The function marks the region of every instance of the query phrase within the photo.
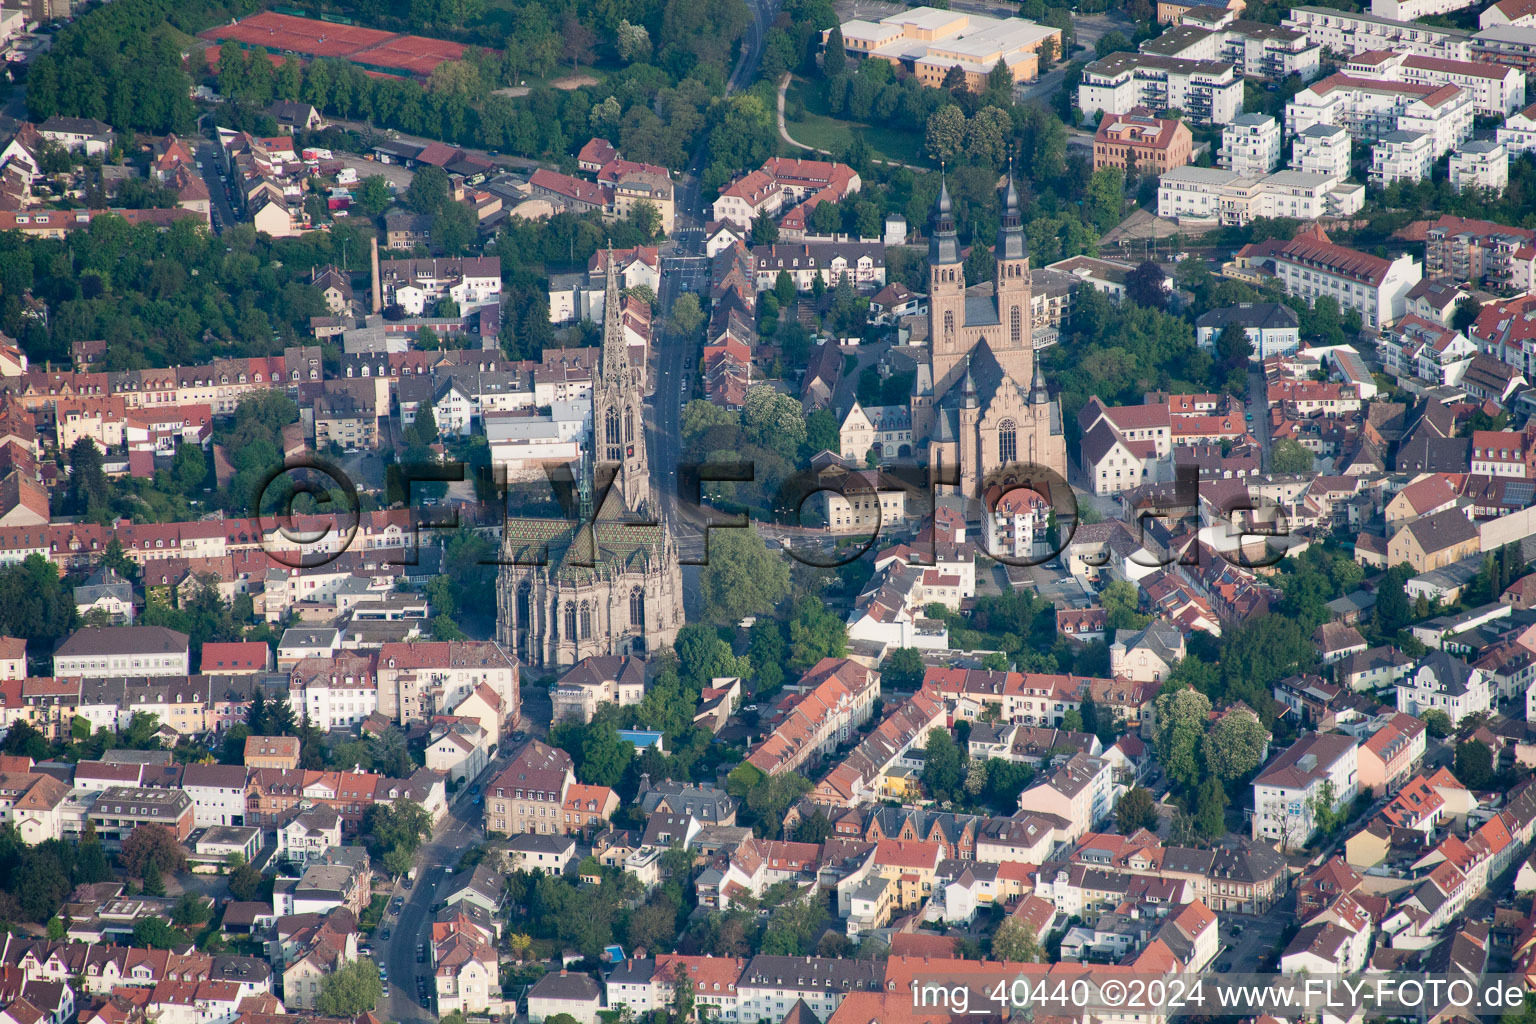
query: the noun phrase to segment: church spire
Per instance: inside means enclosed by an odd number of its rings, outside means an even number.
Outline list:
[[[610,242],[606,250],[606,272],[604,322],[599,372],[604,378],[629,383],[628,347],[623,334],[621,308],[622,297],[619,289],[615,255]]]
[[[1029,404],[1034,405],[1045,404],[1050,401],[1049,393],[1044,382],[1039,358],[1034,358],[1033,363],[1033,374],[1028,399]]]
[[[962,408],[978,408],[979,402],[976,388],[971,372],[970,360],[968,356],[965,363],[965,371],[961,387]]]
[[[957,233],[952,211],[952,203],[947,187],[947,173],[941,169],[941,189],[936,202],[929,248],[929,261],[931,265],[957,264],[961,262]]]
[[[1027,258],[1028,252],[1019,206],[1019,197],[1013,173],[1011,158],[1006,181],[1006,188],[1003,213],[999,225],[995,255],[998,260],[1017,260]]]

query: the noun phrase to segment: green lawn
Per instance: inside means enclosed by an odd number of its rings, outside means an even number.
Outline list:
[[[793,78],[786,94],[786,126],[790,136],[799,142],[836,153],[847,145],[853,132],[860,132],[876,158],[928,167],[931,162],[922,154],[922,140],[919,133],[887,125],[869,125],[830,116],[819,90],[807,86],[798,78]],[[794,115],[797,103],[804,105],[804,115],[797,120]],[[780,141],[786,151],[793,149]]]

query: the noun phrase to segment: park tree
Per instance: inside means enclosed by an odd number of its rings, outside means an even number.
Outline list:
[[[925,746],[925,759],[922,774],[923,785],[933,799],[940,803],[959,798],[967,772],[967,755],[948,730],[935,728],[929,732]]]
[[[1126,275],[1126,295],[1138,306],[1159,309],[1166,308],[1169,296],[1166,273],[1153,261],[1145,260]]]
[[[1195,825],[1200,835],[1208,841],[1215,841],[1226,834],[1225,811],[1228,802],[1225,791],[1220,782],[1215,776],[1207,776],[1200,785],[1197,793],[1195,819]]]
[[[674,301],[670,313],[670,323],[672,331],[685,336],[691,336],[701,328],[704,322],[704,317],[697,295],[686,291]]]
[[[1271,468],[1275,473],[1300,474],[1312,472],[1314,463],[1313,453],[1299,442],[1290,438],[1283,438],[1274,442],[1271,447]]]
[[[898,648],[890,653],[880,665],[884,687],[899,690],[914,690],[920,686],[926,669],[920,653],[916,648]]]
[[[375,804],[369,807],[363,819],[363,832],[369,848],[373,855],[381,860],[389,874],[400,875],[409,870],[413,858],[421,843],[431,832],[431,814],[416,801],[398,800],[388,804]]]
[[[1204,738],[1204,753],[1207,766],[1225,783],[1244,777],[1260,765],[1269,736],[1258,716],[1249,711],[1234,709],[1219,717]]]
[[[1247,331],[1241,324],[1231,323],[1224,326],[1214,341],[1214,351],[1218,363],[1225,368],[1246,367],[1252,353],[1252,344]]]
[[[1138,785],[1132,787],[1122,796],[1115,809],[1117,826],[1123,835],[1129,835],[1142,828],[1155,829],[1158,821],[1155,801],[1151,792],[1143,786]]]
[[[733,623],[747,616],[768,614],[789,590],[789,567],[777,553],[769,551],[755,528],[711,531],[708,562],[700,569],[699,586],[703,618],[714,622]]]
[[[1455,749],[1454,772],[1458,780],[1470,790],[1486,790],[1492,787],[1496,778],[1492,750],[1487,744],[1479,740],[1469,739],[1457,744]]]
[[[830,31],[824,47],[822,58],[822,72],[825,79],[832,80],[843,74],[847,65],[847,59],[844,39],[840,27],[834,26]]]
[[[1437,709],[1429,709],[1422,713],[1420,717],[1425,724],[1427,731],[1436,738],[1443,739],[1451,735],[1454,729],[1453,723],[1445,712]]]
[[[143,824],[136,827],[123,842],[119,857],[124,868],[133,876],[143,877],[151,870],[161,873],[178,873],[186,868],[186,854],[171,831],[163,826],[152,824]]]
[[[1170,779],[1191,792],[1200,778],[1198,748],[1211,707],[1209,698],[1193,688],[1185,687],[1160,694],[1155,701],[1157,720],[1156,746],[1160,760]]]
[[[376,964],[370,959],[358,958],[323,978],[315,1004],[316,1012],[327,1016],[351,1018],[375,1009],[383,994],[382,984]]]
[[[928,116],[925,133],[925,147],[934,160],[951,161],[963,148],[966,140],[966,117],[959,107],[953,104],[947,104]]]
[[[444,169],[431,165],[427,165],[417,169],[406,191],[405,202],[412,209],[420,214],[436,215],[451,202],[450,182]]]
[[[1044,952],[1032,928],[1015,918],[1010,917],[1004,920],[993,935],[991,943],[991,955],[993,960],[1017,963],[1040,963],[1044,958]]]

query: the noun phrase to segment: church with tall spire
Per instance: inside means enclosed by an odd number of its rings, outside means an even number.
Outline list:
[[[620,314],[621,300],[612,250],[608,254],[603,338],[592,387],[592,428],[578,465],[571,470],[574,520],[508,515],[503,530],[497,591],[499,643],[532,666],[568,666],[589,656],[643,654],[671,644],[684,622],[681,570],[675,540],[651,489],[643,418],[640,373],[630,362]]]
[[[929,465],[959,466],[961,493],[979,501],[988,485],[1018,482],[1008,467],[1032,463],[1067,477],[1066,444],[1059,404],[1049,396],[1036,359],[1031,320],[1031,272],[1017,189],[1010,169],[1002,202],[1003,210],[995,245],[996,273],[991,295],[966,286],[962,253],[946,181],[941,186],[929,234],[929,332],[927,353],[919,362],[912,401],[914,441],[927,443]]]

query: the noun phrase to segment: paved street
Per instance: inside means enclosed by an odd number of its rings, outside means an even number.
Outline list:
[[[385,1019],[399,1023],[435,1021],[438,1014],[424,1006],[418,996],[417,976],[431,976],[431,964],[417,962],[417,947],[430,941],[433,907],[446,892],[443,884],[466,850],[484,839],[480,827],[482,808],[469,794],[470,787],[464,787],[444,822],[429,841],[422,846],[416,859],[417,881],[409,891],[398,883],[390,893],[390,901],[402,896],[405,902],[398,915],[387,912],[374,943],[374,958],[387,973],[389,994],[380,1006]],[[504,765],[500,762],[491,766],[478,781],[483,785]],[[387,942],[377,939],[387,927],[391,933]]]
[[[212,203],[213,228],[219,232],[237,222],[226,184],[220,180],[218,147],[214,142],[204,139],[188,139],[194,149],[195,158],[201,165],[200,172],[209,191]]]

